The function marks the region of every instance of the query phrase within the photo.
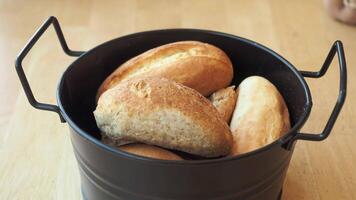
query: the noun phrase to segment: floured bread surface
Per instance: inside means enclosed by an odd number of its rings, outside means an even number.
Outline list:
[[[210,94],[217,90],[228,86],[232,80],[233,74],[233,69],[231,61],[225,53],[220,49],[210,44],[194,41],[181,41],[160,46],[145,52],[127,61],[120,66],[108,77],[107,77],[98,90],[97,99],[99,98],[102,93],[118,84],[122,81],[131,78],[139,76],[162,77],[173,80],[196,90],[205,96]]]
[[[144,144],[128,144],[118,147],[121,150],[134,154],[142,156],[147,157],[165,160],[183,160],[181,157],[167,150],[156,146]]]
[[[230,125],[233,136],[233,141],[232,155],[236,155],[248,152],[262,147],[278,139],[290,129],[290,122],[288,110],[283,98],[275,86],[266,79],[258,76],[251,76],[242,81],[238,89],[238,97],[236,105]]]
[[[236,104],[237,96],[237,94],[235,90],[234,91],[235,86],[229,86],[231,87],[224,88],[217,91],[212,94],[209,99],[212,103],[217,109],[221,115],[224,120],[228,123],[229,123]]]
[[[160,146],[170,149],[174,149],[206,157],[213,157],[225,155],[230,152],[232,144],[232,138],[230,130],[227,124],[221,117],[215,107],[204,97],[194,90],[175,82],[164,78],[150,77],[138,77],[123,82],[111,89],[105,92],[99,99],[97,107],[94,113],[97,124],[101,131],[111,138],[138,142]]]

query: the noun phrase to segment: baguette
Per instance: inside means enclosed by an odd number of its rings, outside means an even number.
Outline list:
[[[232,136],[228,125],[220,116],[218,112],[208,99],[199,94],[197,91],[170,80],[164,78],[150,77],[137,77],[123,82],[111,89],[106,91],[99,99],[94,115],[98,126],[101,131],[114,140],[119,139],[155,145],[170,149],[174,149],[206,157],[215,157],[229,154],[232,144]]]
[[[278,139],[290,129],[289,112],[283,98],[275,86],[266,79],[258,76],[251,76],[242,81],[239,86],[238,91],[239,94],[231,122],[230,126],[233,136],[233,146],[231,155],[236,155],[248,152],[262,147]]]
[[[162,148],[157,147],[152,145],[142,144],[128,144],[118,147],[118,148],[123,151],[128,152],[133,154],[142,156],[147,157],[165,160],[183,160],[181,157],[169,151]]]
[[[98,99],[102,93],[118,84],[124,80],[134,77],[140,76],[161,77],[170,79],[199,91],[202,95],[207,96],[217,90],[228,86],[232,80],[233,72],[232,63],[226,54],[220,49],[210,44],[194,41],[181,41],[160,46],[145,52],[127,61],[117,68],[111,75],[107,77],[98,89],[97,98]]]
[[[235,89],[234,91],[235,86],[229,86],[231,87],[224,88],[217,91],[212,94],[209,99],[212,103],[217,109],[221,115],[224,120],[228,123],[229,123],[236,104],[237,96]]]

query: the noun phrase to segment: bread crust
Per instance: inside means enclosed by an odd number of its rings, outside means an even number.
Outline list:
[[[233,146],[231,155],[236,155],[249,152],[262,147],[273,142],[279,138],[290,129],[290,122],[288,109],[283,98],[275,86],[266,79],[258,76],[251,76],[241,82],[238,89],[238,96],[236,105],[231,122],[230,126],[233,136]]]
[[[216,108],[212,105],[210,101],[194,90],[183,85],[164,78],[150,77],[137,77],[122,82],[115,87],[105,92],[99,99],[97,107],[94,113],[97,124],[101,131],[114,140],[121,139],[155,145],[170,149],[174,149],[206,157],[213,157],[226,155],[230,152],[232,144],[232,136],[228,125],[221,117]]]
[[[105,144],[113,147],[117,147],[128,144],[135,143],[131,141],[119,140],[121,139],[114,140],[114,139],[109,137],[104,133],[100,132],[102,133],[100,133],[102,137],[101,136],[101,141]]]
[[[174,153],[159,147],[151,145],[143,144],[139,144],[135,143],[137,144],[128,144],[118,147],[120,150],[131,153],[137,155],[153,158],[165,160],[183,160],[181,157],[175,154]]]
[[[212,94],[209,99],[212,103],[217,109],[221,115],[224,120],[229,124],[236,104],[237,96],[235,89],[234,91],[235,86],[229,86],[231,87],[224,88],[217,91]]]
[[[161,77],[173,80],[187,86],[197,90],[203,95],[207,96],[217,90],[228,86],[232,80],[233,74],[233,69],[232,64],[229,58],[221,49],[209,44],[196,41],[181,41],[160,46],[145,52],[129,60],[118,67],[111,75],[107,77],[98,89],[97,98],[98,99],[102,93],[118,84],[122,81],[133,77],[140,76]]]

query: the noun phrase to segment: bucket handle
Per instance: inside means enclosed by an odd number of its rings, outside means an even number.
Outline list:
[[[32,37],[21,51],[17,57],[15,63],[15,67],[19,78],[25,93],[30,104],[34,107],[38,109],[50,111],[55,112],[59,115],[61,122],[66,122],[61,114],[59,107],[56,105],[41,103],[36,100],[33,94],[28,81],[25,74],[22,66],[22,62],[25,57],[34,45],[52,23],[60,43],[63,50],[67,55],[75,57],[82,55],[85,52],[77,51],[73,51],[69,49],[66,42],[58,21],[53,15],[45,21]]]
[[[328,137],[333,127],[338,116],[345,101],[346,96],[347,82],[347,74],[345,57],[344,52],[343,45],[341,41],[335,41],[328,54],[320,70],[316,72],[304,71],[299,71],[303,76],[309,78],[319,78],[323,76],[327,71],[337,52],[338,57],[339,69],[340,74],[339,87],[339,92],[337,100],[332,112],[329,118],[323,131],[319,134],[299,133],[292,138],[289,143],[289,146],[291,146],[295,140],[321,141]]]

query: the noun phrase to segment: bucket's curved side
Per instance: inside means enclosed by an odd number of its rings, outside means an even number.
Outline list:
[[[200,200],[219,199],[230,200],[242,199],[246,200],[251,199],[269,199],[274,200],[278,198],[288,167],[291,157],[293,151],[288,151],[276,144],[267,150],[255,156],[213,164],[192,164],[188,165],[170,164],[162,164],[151,162],[145,162],[120,156],[100,148],[84,138],[71,129],[71,134],[72,142],[80,171],[83,192],[88,199],[138,199],[142,200],[155,199],[191,199]]]

